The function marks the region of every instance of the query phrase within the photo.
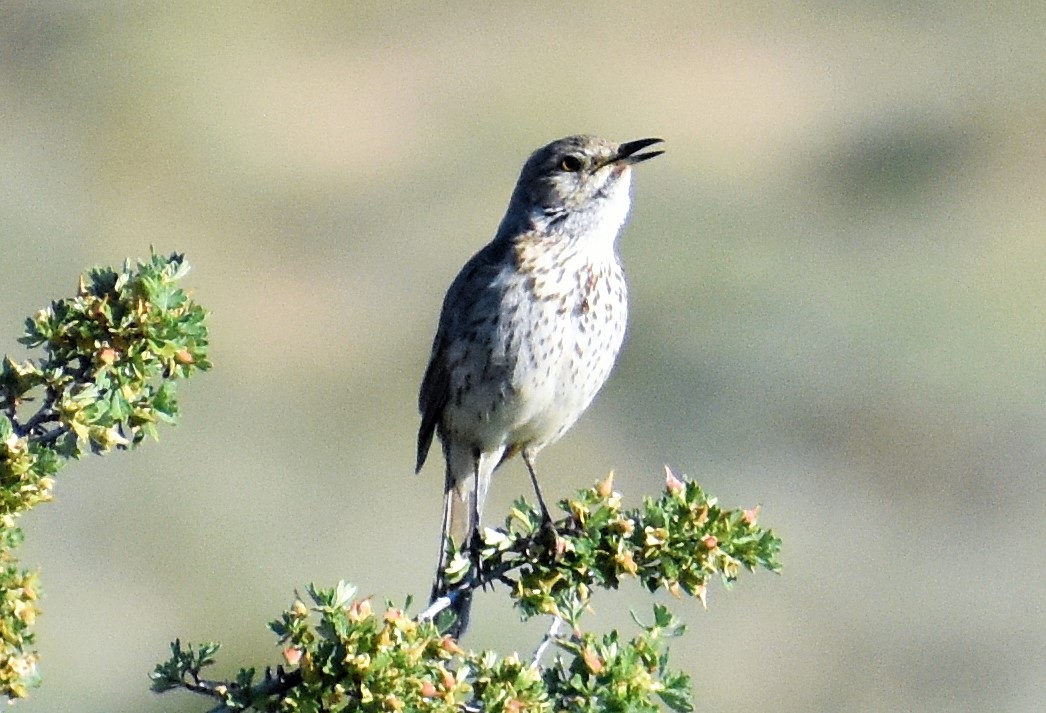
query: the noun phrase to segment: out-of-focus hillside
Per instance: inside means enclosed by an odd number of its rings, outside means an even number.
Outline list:
[[[541,458],[547,494],[564,494],[613,470],[628,502],[660,488],[663,462],[697,478],[728,505],[757,503],[785,540],[783,576],[749,578],[730,594],[713,590],[708,613],[685,601],[675,606],[692,627],[673,652],[694,678],[700,711],[1039,711],[1046,696],[1046,525],[1046,150],[1046,7],[1039,3],[700,4],[531,4],[239,3],[0,3],[0,334],[13,352],[25,315],[74,289],[81,269],[159,250],[187,252],[195,297],[212,311],[214,370],[183,389],[184,423],[141,452],[75,463],[60,475],[56,502],[27,516],[24,561],[43,570],[45,614],[38,627],[45,683],[20,711],[197,711],[201,701],[148,695],[148,673],[171,639],[222,638],[228,667],[278,660],[264,626],[305,582],[349,579],[379,599],[426,593],[436,552],[441,475],[435,463],[413,478],[416,390],[445,288],[464,260],[491,236],[525,155],[561,135],[588,131],[619,140],[661,135],[668,154],[637,171],[634,213],[621,245],[633,288],[630,337],[611,383],[575,429]],[[517,631],[508,608],[488,594],[478,601],[470,645],[531,650],[540,624]],[[627,607],[646,604],[637,590],[595,600],[601,625],[628,626]],[[497,478],[491,515],[530,487],[522,467],[512,463]]]

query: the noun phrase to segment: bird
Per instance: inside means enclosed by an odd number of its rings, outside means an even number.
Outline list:
[[[546,523],[552,522],[539,487],[534,461],[539,452],[559,439],[587,409],[608,378],[624,340],[628,308],[627,285],[616,245],[630,210],[632,167],[665,152],[643,150],[663,141],[654,137],[618,143],[590,135],[575,135],[556,140],[534,151],[523,165],[505,213],[492,240],[465,263],[445,294],[429,359],[420,387],[416,474],[423,468],[434,437],[438,435],[445,461],[444,509],[437,572],[431,600],[449,593],[444,578],[452,541],[460,548],[477,539],[484,504],[494,470],[520,454],[530,476]],[[449,608],[455,614],[448,631],[457,639],[469,625],[471,590],[462,590],[453,597]]]

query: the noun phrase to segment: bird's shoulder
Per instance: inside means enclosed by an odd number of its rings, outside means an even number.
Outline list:
[[[447,297],[449,298],[466,289],[480,289],[502,273],[505,269],[511,269],[515,263],[515,255],[512,242],[498,238],[488,243],[471,257],[462,267],[453,281],[448,291]]]

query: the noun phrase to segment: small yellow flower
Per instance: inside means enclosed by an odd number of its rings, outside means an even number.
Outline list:
[[[592,673],[597,674],[603,670],[604,664],[597,654],[590,649],[586,648],[582,653],[583,660],[586,666]]]
[[[616,564],[623,570],[634,576],[638,573],[638,568],[631,552],[619,552],[614,559]]]
[[[677,496],[683,493],[685,488],[684,484],[672,471],[667,465],[665,465],[666,483],[666,490],[670,493]]]

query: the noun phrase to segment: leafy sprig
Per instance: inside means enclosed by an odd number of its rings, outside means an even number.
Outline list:
[[[410,604],[377,606],[344,583],[328,590],[311,586],[271,626],[282,649],[283,664],[257,677],[255,669],[243,669],[234,681],[204,680],[199,670],[212,662],[179,652],[153,670],[154,690],[184,688],[219,700],[216,710],[296,711],[500,711],[544,713],[555,710],[602,711],[657,711],[662,704],[681,712],[692,710],[689,676],[669,667],[668,642],[685,630],[665,606],[654,606],[652,622],[629,639],[616,631],[599,636],[581,631],[580,623],[595,588],[615,588],[623,578],[635,578],[652,591],[663,588],[679,596],[686,592],[704,602],[709,580],[714,577],[733,583],[743,568],[778,571],[779,538],[756,525],[756,510],[723,510],[694,483],[668,475],[665,492],[634,510],[625,511],[609,477],[560,505],[569,515],[550,528],[542,524],[540,514],[523,500],[516,503],[504,529],[486,529],[477,558],[458,552],[448,562],[447,576],[457,582],[446,595],[418,615],[408,615]],[[548,636],[558,653],[551,664],[542,668],[539,655],[527,663],[515,655],[466,651],[447,633],[439,615],[457,595],[496,582],[506,583],[523,618],[546,612],[570,624],[568,634]],[[208,658],[218,649],[208,644]]]
[[[209,368],[206,312],[176,284],[190,269],[182,254],[153,255],[146,261],[135,264],[126,261],[121,269],[94,268],[81,277],[75,297],[55,301],[27,320],[21,343],[43,355],[18,362],[9,355],[0,360],[0,623],[0,696],[23,698],[39,679],[32,626],[38,613],[39,586],[36,573],[19,568],[13,551],[23,538],[16,519],[30,507],[52,500],[56,474],[66,462],[89,452],[101,454],[138,446],[146,437],[157,438],[157,424],[178,421],[177,381]]]
[[[588,604],[593,588],[617,588],[624,579],[638,579],[651,593],[663,588],[677,597],[685,594],[697,597],[706,605],[709,580],[717,577],[729,587],[742,569],[779,571],[778,554],[781,542],[773,532],[757,526],[759,508],[724,510],[693,481],[679,479],[666,469],[666,488],[658,498],[645,498],[642,508],[624,510],[620,493],[613,491],[613,475],[559,505],[569,515],[547,527],[538,511],[524,500],[516,501],[504,528],[483,530],[478,567],[468,552],[457,550],[448,561],[446,578],[453,586],[449,596],[499,581],[507,584],[524,618],[542,614],[555,614],[575,626]]]

